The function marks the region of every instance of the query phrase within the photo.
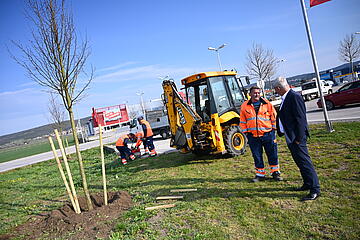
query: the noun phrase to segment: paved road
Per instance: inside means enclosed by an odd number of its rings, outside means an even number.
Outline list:
[[[0,164],[0,172],[3,172],[33,164],[40,162],[49,160],[54,158],[52,151],[44,153],[35,155],[6,162]],[[161,138],[155,138],[154,143],[156,147],[157,153],[160,154],[166,153],[176,150],[170,147],[170,139],[164,140],[159,139]],[[118,139],[116,138],[122,133],[116,132],[109,132],[104,135],[103,144],[106,144],[114,142]],[[99,140],[95,140],[87,143],[80,144],[80,150],[84,150],[93,148],[99,146]],[[66,149],[66,153],[75,153],[75,147],[73,146]],[[57,152],[58,156],[61,156],[59,149]]]
[[[0,163],[0,172],[4,172],[13,169],[52,159],[54,158],[52,152],[49,152],[40,154],[19,159],[3,163]],[[355,104],[357,105],[353,105],[341,108],[335,108],[334,110],[328,111],[330,121],[347,121],[351,120],[360,121],[360,104]],[[324,117],[322,109],[319,109],[316,104],[317,99],[307,102],[306,101],[307,112],[307,116],[309,124],[315,123],[319,123],[324,122]],[[155,145],[158,153],[160,154],[165,153],[170,151],[174,151],[174,149],[169,147],[169,140],[163,140],[155,139]],[[104,144],[110,143],[116,141],[118,136],[125,132],[117,131],[112,131],[104,134]],[[96,140],[86,143],[80,145],[80,149],[83,150],[93,148],[99,146],[99,140]],[[67,150],[68,153],[75,153],[75,148],[70,146]],[[60,156],[60,153],[57,154]]]
[[[350,105],[340,108],[336,108],[332,110],[328,111],[328,114],[330,121],[347,121],[351,120],[356,121],[360,121],[360,104],[352,104],[354,105]],[[323,110],[319,108],[318,108],[316,103],[319,99],[314,99],[314,100],[307,102],[306,101],[307,115],[308,121],[310,124],[324,122],[324,117]]]

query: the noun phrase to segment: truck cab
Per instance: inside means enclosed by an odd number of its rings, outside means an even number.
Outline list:
[[[313,79],[309,82],[303,83],[301,86],[302,92],[301,90],[301,95],[302,95],[304,100],[307,101],[309,101],[315,98],[318,98],[320,95],[317,84],[317,80]],[[320,80],[320,87],[323,94],[330,94],[333,92],[332,89],[332,85],[323,80]]]

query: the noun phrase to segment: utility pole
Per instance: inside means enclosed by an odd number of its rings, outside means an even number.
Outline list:
[[[144,119],[146,119],[146,113],[144,105],[143,98],[144,92],[142,91],[140,92],[135,93],[139,96],[140,96],[141,102],[141,107],[143,114]]]
[[[300,0],[302,8],[303,15],[308,38],[309,45],[312,57],[314,70],[316,75],[316,79],[319,93],[320,93],[320,97],[323,108],[323,112],[326,126],[328,132],[333,132],[334,130],[330,121],[328,115],[324,98],[320,83],[320,76],[319,74],[317,62],[314,48],[313,43],[311,32],[305,5],[304,0]]]

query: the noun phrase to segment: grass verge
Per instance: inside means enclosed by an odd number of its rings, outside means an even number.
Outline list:
[[[266,181],[254,184],[249,181],[254,176],[253,161],[249,149],[244,156],[233,158],[211,157],[196,158],[195,155],[174,153],[130,162],[127,166],[121,166],[114,163],[115,155],[106,155],[108,191],[126,190],[132,195],[135,205],[118,220],[109,239],[113,240],[122,239],[357,239],[360,234],[360,197],[359,193],[360,181],[360,122],[334,124],[335,132],[330,134],[325,131],[323,126],[315,125],[311,126],[311,138],[309,142],[309,150],[318,173],[322,189],[322,196],[316,201],[303,203],[298,200],[306,193],[292,191],[292,188],[302,184],[299,172],[286,146],[284,139],[279,139],[279,157],[282,171],[285,181],[281,182]],[[0,220],[1,224],[0,233],[6,233],[32,215],[58,208],[67,200],[65,191],[54,160],[52,160],[1,174]],[[102,191],[100,156],[98,149],[91,149],[83,152],[90,191]],[[145,207],[174,202],[168,201],[156,202],[155,197],[165,195],[171,195],[170,190],[180,188],[198,188],[196,192],[183,193],[185,199],[176,202],[175,208],[152,211],[145,211]],[[77,163],[72,160],[71,165],[77,190],[81,194]]]
[[[0,153],[0,163],[9,161],[34,155],[42,153],[51,151],[51,148],[49,143],[47,139],[43,141],[31,144],[27,144],[22,146],[13,147],[6,149],[1,150]],[[74,145],[74,141],[72,136],[67,136],[69,146],[70,146]],[[56,149],[58,149],[58,145],[57,141],[53,138]],[[62,144],[65,144],[65,140],[64,143]]]

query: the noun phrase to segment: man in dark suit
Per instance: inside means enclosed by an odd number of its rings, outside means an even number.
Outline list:
[[[306,116],[306,110],[304,102],[301,95],[291,90],[285,78],[279,78],[273,86],[277,93],[282,96],[282,102],[279,109],[277,129],[279,136],[285,135],[287,145],[295,162],[300,170],[301,175],[303,179],[303,185],[299,188],[294,189],[297,191],[303,191],[310,190],[309,194],[302,198],[303,201],[314,200],[320,196],[320,187],[318,177],[308,152],[307,145],[307,138],[309,135],[308,126]]]

